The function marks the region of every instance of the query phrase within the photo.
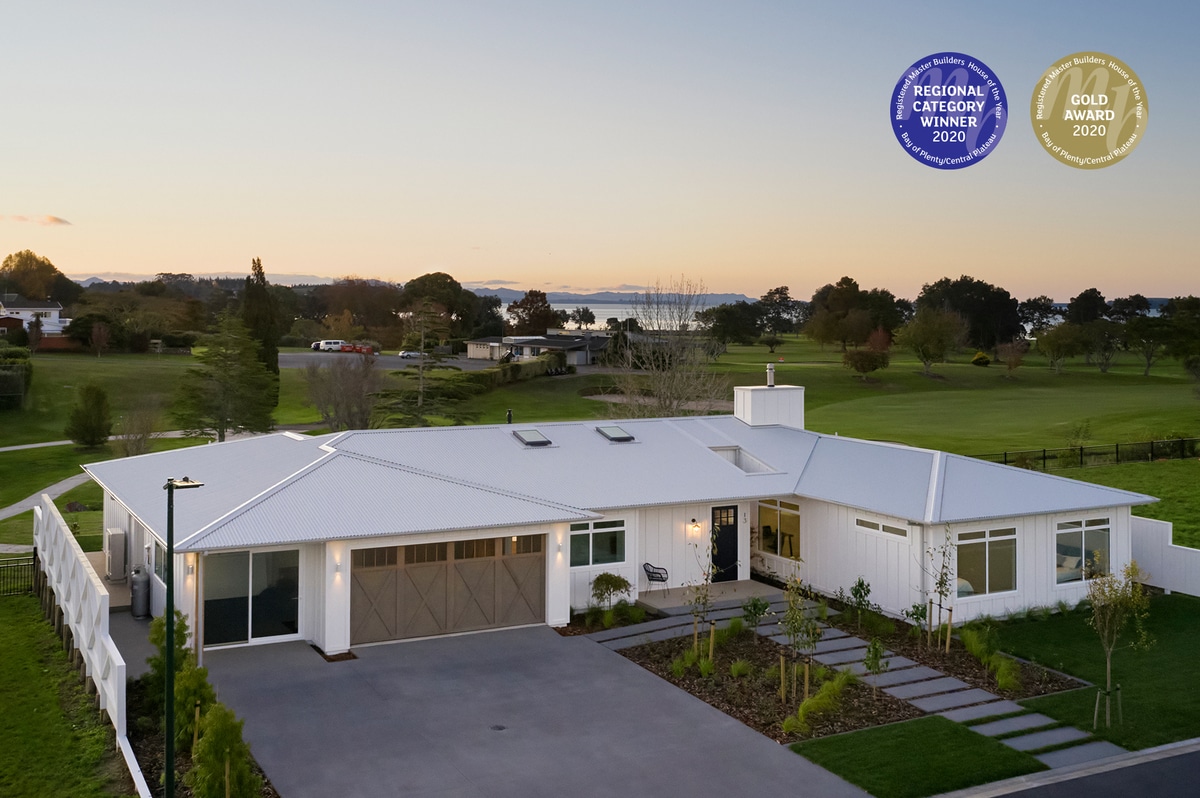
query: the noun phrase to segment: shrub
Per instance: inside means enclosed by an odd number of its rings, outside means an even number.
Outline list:
[[[866,610],[861,614],[860,623],[860,628],[867,634],[876,637],[884,637],[889,636],[895,633],[895,622],[873,610]]]
[[[991,359],[987,354],[979,350],[973,357],[971,361],[972,365],[986,367],[990,365]]]
[[[687,669],[687,665],[682,657],[676,657],[671,664],[671,671],[674,677],[678,679],[683,677]]]
[[[756,632],[760,623],[770,610],[770,604],[762,597],[757,596],[747,599],[742,605],[744,623]]]
[[[752,672],[752,664],[747,660],[742,659],[733,662],[730,666],[730,676],[736,679],[747,676]]]
[[[175,720],[177,748],[181,751],[191,751],[195,730],[195,705],[199,702],[201,717],[216,701],[215,692],[207,678],[208,673],[205,667],[196,667],[189,654],[188,660],[176,677],[175,686]]]
[[[715,664],[712,659],[706,657],[700,659],[698,663],[698,667],[700,674],[703,678],[709,678],[715,670]]]
[[[619,575],[607,572],[599,573],[593,580],[591,591],[593,599],[598,603],[611,608],[613,599],[620,595],[627,595],[633,587],[626,578]]]
[[[237,719],[233,712],[219,703],[214,703],[203,716],[201,727],[202,735],[193,752],[192,768],[183,779],[197,798],[223,798],[227,795],[246,796],[259,794],[262,789],[262,779],[252,771],[250,751],[242,737],[243,722]],[[226,761],[229,765],[228,786],[226,782]]]
[[[604,629],[610,629],[617,624],[617,612],[613,609],[607,609],[602,611],[601,621]]]
[[[107,393],[103,388],[89,383],[80,388],[77,403],[72,410],[64,433],[75,443],[86,448],[96,448],[104,444],[112,434],[112,422]]]
[[[160,616],[151,621],[148,640],[157,652],[146,659],[150,670],[141,678],[146,687],[146,695],[155,716],[161,717],[164,711],[163,702],[165,686],[166,662],[166,630],[164,618]],[[188,628],[186,620],[181,611],[175,610],[174,649],[174,669],[177,675],[188,662]]]
[[[926,604],[918,602],[913,604],[910,608],[903,611],[902,615],[910,624],[908,631],[909,637],[920,637],[924,630],[924,626],[927,621],[928,608]]]
[[[816,693],[801,703],[796,714],[785,719],[784,724],[784,731],[788,733],[798,733],[807,734],[811,732],[811,721],[821,716],[836,710],[840,705],[842,694],[847,687],[857,681],[857,677],[848,669],[838,671],[829,679],[823,683]]]
[[[603,622],[605,611],[599,606],[592,605],[588,607],[584,615],[584,624],[586,628],[593,629],[601,626]]]
[[[699,655],[695,649],[688,649],[683,656],[683,661],[686,668],[690,668],[696,665],[699,660]]]
[[[740,618],[735,617],[729,621],[727,628],[727,633],[730,638],[737,638],[746,632],[744,621]]]
[[[1003,691],[1012,691],[1019,690],[1021,686],[1020,671],[1020,665],[1016,660],[998,653],[992,656],[989,665],[995,676],[998,688]]]

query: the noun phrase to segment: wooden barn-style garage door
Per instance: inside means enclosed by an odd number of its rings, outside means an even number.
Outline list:
[[[351,645],[542,622],[545,621],[545,566],[544,535],[523,536],[354,550],[351,556]]]

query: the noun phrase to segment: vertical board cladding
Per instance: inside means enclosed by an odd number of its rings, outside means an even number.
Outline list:
[[[324,651],[324,628],[325,580],[322,578],[325,552],[325,544],[309,544],[300,546],[299,624],[301,636],[311,641]]]
[[[1001,617],[1035,607],[1056,607],[1060,601],[1072,606],[1087,596],[1087,583],[1082,581],[1058,584],[1055,567],[1057,526],[1060,522],[1107,517],[1110,523],[1110,557],[1113,570],[1120,572],[1132,557],[1130,538],[1131,515],[1129,507],[1111,507],[1063,514],[1014,517],[950,525],[950,535],[956,541],[960,533],[1012,527],[1016,529],[1016,589],[1000,593],[963,596],[952,595],[950,600],[955,612],[955,622],[966,621],[987,615]],[[937,535],[937,546],[945,540],[945,531]]]
[[[570,567],[570,537],[569,524],[562,533],[564,547],[563,566],[568,570],[569,588],[567,617],[559,622],[550,618],[561,618],[563,604],[547,605],[547,622],[552,625],[569,621],[569,612],[583,612],[592,602],[591,587],[593,579],[601,573],[612,573],[627,579],[632,587],[628,599],[631,603],[636,599],[639,591],[645,589],[640,556],[643,546],[640,531],[644,526],[642,511],[621,511],[607,512],[600,521],[624,521],[625,539],[624,546],[625,562]],[[558,601],[563,601],[557,594],[553,598]]]
[[[738,532],[738,579],[749,578],[750,546],[750,517],[748,504],[724,503],[677,505],[642,509],[636,513],[638,530],[637,561],[633,563],[637,578],[636,583],[639,590],[676,588],[702,580],[709,556],[709,541],[712,507],[737,504]],[[650,585],[641,567],[644,562],[668,570],[668,583]],[[700,526],[699,534],[692,531],[692,519]]]

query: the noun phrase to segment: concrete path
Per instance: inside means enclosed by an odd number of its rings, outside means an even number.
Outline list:
[[[741,795],[803,795],[862,797],[865,793],[604,647],[586,639],[562,637],[548,627],[538,626],[357,648],[357,660],[328,663],[305,643],[287,643],[205,652],[205,662],[220,699],[245,720],[245,735],[257,759],[282,795],[290,798],[401,795],[419,798],[462,796],[580,796],[681,795],[720,798]]]
[[[40,505],[42,494],[48,494],[52,499],[60,496],[68,491],[89,481],[89,477],[85,474],[81,473],[67,478],[45,488],[14,504],[4,508],[0,508],[0,520],[12,517],[28,511]],[[32,545],[27,548],[32,551]]]

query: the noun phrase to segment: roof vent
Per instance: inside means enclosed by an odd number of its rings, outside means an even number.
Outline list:
[[[529,447],[540,447],[549,446],[552,442],[539,431],[532,429],[516,430],[512,434],[523,444]]]
[[[634,436],[619,426],[615,425],[609,425],[605,426],[600,426],[596,427],[596,431],[612,442],[629,442],[634,440]]]

